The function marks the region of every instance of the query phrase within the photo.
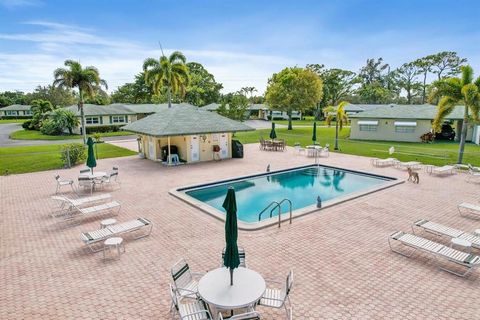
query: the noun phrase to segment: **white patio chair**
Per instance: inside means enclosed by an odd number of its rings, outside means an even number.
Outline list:
[[[79,176],[78,179],[78,185],[79,189],[81,188],[84,190],[89,190],[91,195],[93,192],[93,190],[95,182],[94,179],[91,179],[88,177]]]
[[[196,299],[198,296],[198,282],[194,276],[200,276],[204,274],[198,273],[193,273],[190,269],[188,263],[182,257],[171,269],[171,273],[175,286],[175,291],[179,294],[181,298],[191,298]]]
[[[180,319],[195,320],[213,320],[213,319],[206,305],[202,300],[198,299],[193,302],[183,303],[179,303],[179,298],[177,294],[178,293],[169,283],[169,289],[172,302],[172,319],[174,319],[176,314],[178,313]]]
[[[434,256],[437,262],[437,266],[441,269],[448,272],[461,277],[465,277],[472,271],[480,266],[480,256],[475,255],[463,252],[433,241],[411,234],[400,231],[398,231],[389,236],[388,241],[391,250],[406,257],[410,257],[418,250],[425,252]],[[449,262],[455,263],[457,265],[466,268],[466,271],[462,273],[456,271],[449,268],[441,267],[439,259],[443,259]],[[412,248],[410,253],[403,252],[392,247],[391,240],[399,242],[403,245]]]
[[[73,192],[76,192],[74,188],[74,181],[70,179],[62,179],[59,174],[55,175],[55,179],[57,183],[56,188],[55,194],[58,194],[59,190],[64,186],[70,186]]]
[[[305,148],[301,147],[300,143],[296,142],[294,145],[294,148],[297,154],[303,153],[304,155],[305,153]]]
[[[85,169],[80,169],[80,174],[87,174],[91,172],[91,169],[87,168],[83,168]]]
[[[289,313],[289,309],[286,304],[288,303],[291,309],[291,304],[289,294],[293,286],[293,270],[290,270],[288,274],[284,283],[273,281],[268,281],[274,284],[278,287],[267,287],[267,288],[263,296],[259,301],[259,305],[279,309],[283,307],[286,313],[286,319],[290,318]],[[278,288],[279,285],[282,288]]]
[[[452,175],[456,173],[456,167],[452,165],[445,165],[441,167],[433,167],[429,173],[432,174],[436,175],[440,175],[451,174]]]
[[[113,197],[109,194],[99,194],[101,195],[87,197],[75,198],[70,198],[63,196],[52,196],[51,199],[55,201],[59,204],[57,210],[52,212],[52,216],[56,216],[60,215],[67,214],[71,211],[76,207],[80,207],[84,205],[90,205],[104,202],[111,199]]]
[[[256,311],[252,311],[250,312],[234,315],[228,318],[230,320],[260,320],[261,318],[260,313]],[[222,313],[219,313],[218,315],[218,319],[216,320],[222,320],[224,319]]]
[[[239,267],[242,267],[247,268],[246,263],[245,255],[245,251],[243,247],[238,247],[238,250],[240,263]],[[224,266],[224,262],[225,252],[226,248],[224,247],[222,251],[222,259],[221,266]]]

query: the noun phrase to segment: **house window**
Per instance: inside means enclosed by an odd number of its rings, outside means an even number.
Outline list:
[[[407,126],[395,126],[395,132],[398,133],[414,133],[415,131],[415,127]]]
[[[15,116],[17,115],[17,111],[9,110],[5,110],[5,115],[8,116]]]
[[[398,133],[414,133],[417,123],[415,122],[406,122],[396,121],[395,123],[394,121],[395,128],[395,132]]]
[[[126,116],[112,116],[112,123],[123,123],[127,122],[125,120]]]
[[[365,131],[369,132],[373,131],[377,131],[377,127],[378,127],[377,125],[365,124],[360,124],[359,126],[359,130],[361,131]]]
[[[99,124],[100,122],[98,117],[87,117],[85,118],[86,124]]]
[[[361,120],[363,121],[358,121],[359,128],[359,132],[360,131],[368,132],[377,131],[378,125],[378,121],[374,120],[375,121],[369,121]]]
[[[28,115],[32,115],[33,114],[31,110],[27,110],[23,112],[25,113],[23,114]]]

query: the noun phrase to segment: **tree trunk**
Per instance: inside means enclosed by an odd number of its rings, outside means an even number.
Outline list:
[[[426,100],[426,82],[427,72],[424,73],[423,86],[422,103],[423,104],[425,104]]]
[[[286,130],[292,130],[292,118],[291,111],[289,111],[287,112],[288,116],[288,129]]]
[[[457,163],[461,164],[463,160],[464,149],[465,147],[466,137],[468,126],[468,106],[465,106],[465,112],[463,120],[461,134],[459,148],[458,160]]]
[[[78,106],[80,110],[81,122],[82,131],[84,144],[86,144],[87,139],[86,137],[85,118],[84,112],[83,93],[81,89],[79,87],[79,101]]]
[[[335,135],[335,139],[334,150],[339,150],[338,145],[338,137],[339,125],[339,121],[337,118],[336,120]]]
[[[171,108],[171,89],[169,85],[167,90],[168,102],[168,108]]]

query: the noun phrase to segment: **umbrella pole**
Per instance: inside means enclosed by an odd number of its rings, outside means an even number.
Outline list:
[[[168,152],[167,161],[168,165],[171,165],[171,158],[172,160],[171,153],[170,137],[170,136],[167,137],[168,145]]]
[[[230,273],[230,285],[233,286],[233,273],[234,269],[231,268],[229,269]]]

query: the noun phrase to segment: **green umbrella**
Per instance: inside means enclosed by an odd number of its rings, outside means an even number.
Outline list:
[[[93,145],[94,147],[94,142],[90,136],[87,141],[88,149],[87,161],[86,163],[87,167],[91,168],[92,174],[93,172],[93,168],[96,167],[97,164],[96,163]]]
[[[317,133],[316,126],[316,122],[314,122],[313,126],[313,130],[312,141],[315,143],[317,139]]]
[[[226,246],[224,258],[224,265],[230,269],[230,284],[233,285],[233,270],[239,266],[240,262],[238,251],[237,242],[238,235],[237,224],[237,214],[236,216],[237,208],[234,187],[230,187],[228,190],[227,195],[222,206],[226,211],[225,234]]]
[[[277,137],[275,130],[275,124],[276,123],[272,122],[272,128],[270,134],[270,138],[272,139],[276,139]]]

